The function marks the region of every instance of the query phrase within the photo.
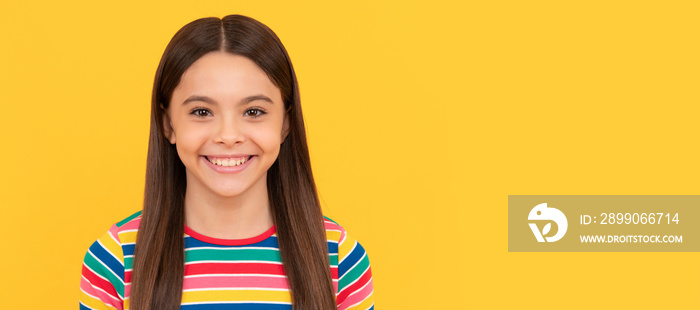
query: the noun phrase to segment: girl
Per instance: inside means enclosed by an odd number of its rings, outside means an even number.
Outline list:
[[[322,216],[311,169],[296,77],[287,52],[277,37],[268,27],[249,17],[232,15],[222,18],[204,18],[191,22],[178,31],[167,46],[157,70],[153,89],[145,196],[143,210],[116,224],[89,248],[83,263],[80,304],[81,309],[341,309],[373,309],[373,288],[370,266],[365,250],[336,223]]]

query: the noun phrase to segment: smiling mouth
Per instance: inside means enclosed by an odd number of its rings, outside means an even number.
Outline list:
[[[206,160],[207,160],[213,164],[218,166],[229,167],[233,167],[238,166],[243,164],[252,158],[253,157],[252,155],[247,157],[225,158],[217,158],[213,157],[205,156]]]

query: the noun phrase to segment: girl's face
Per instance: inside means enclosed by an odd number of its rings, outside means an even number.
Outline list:
[[[197,190],[199,195],[215,195],[221,197],[231,197],[240,195],[252,188],[266,188],[266,172],[275,161],[288,128],[288,121],[280,91],[253,61],[245,57],[222,52],[212,52],[201,57],[186,70],[174,91],[164,120],[166,136],[176,147],[178,154],[186,169],[188,191]]]

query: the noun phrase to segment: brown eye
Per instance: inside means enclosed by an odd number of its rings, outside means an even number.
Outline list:
[[[250,109],[249,109],[244,112],[244,116],[248,116],[253,118],[257,118],[267,113],[266,112],[260,109],[256,108],[252,108]]]
[[[189,113],[198,117],[205,117],[213,114],[207,109],[203,108],[195,108]]]

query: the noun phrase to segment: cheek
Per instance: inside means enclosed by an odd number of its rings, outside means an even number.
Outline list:
[[[205,145],[208,138],[207,131],[200,128],[190,126],[188,127],[178,128],[179,130],[177,133],[177,141],[176,146],[179,156],[184,163],[187,159],[186,157],[198,156],[199,151],[203,145]]]
[[[279,150],[281,142],[281,136],[279,131],[275,128],[267,128],[263,129],[257,130],[252,130],[248,133],[251,140],[255,141],[256,144],[266,152],[273,152],[276,154]]]

